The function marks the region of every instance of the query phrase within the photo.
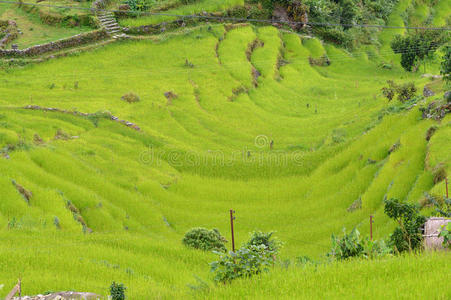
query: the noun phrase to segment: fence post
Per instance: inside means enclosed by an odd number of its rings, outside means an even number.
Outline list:
[[[373,223],[374,223],[373,219],[373,215],[370,215],[370,238],[372,242],[373,238]]]
[[[448,190],[448,179],[449,178],[445,177],[445,181],[446,191],[446,198],[449,199]]]
[[[230,212],[231,231],[232,239],[232,251],[235,252],[235,248],[234,233],[234,220],[235,218],[233,214],[235,213],[235,211],[231,209]]]

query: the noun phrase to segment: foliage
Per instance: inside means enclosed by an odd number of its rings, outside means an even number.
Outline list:
[[[448,84],[451,84],[451,45],[450,47],[449,45],[444,48],[445,55],[444,53],[442,64],[441,62],[441,75],[443,76],[443,80]]]
[[[397,252],[410,251],[416,250],[420,248],[422,243],[422,235],[421,228],[427,219],[419,213],[418,205],[400,202],[398,199],[393,198],[388,200],[384,200],[385,205],[384,210],[388,217],[396,221],[399,225],[390,236],[390,244]]]
[[[414,97],[417,90],[414,83],[412,82],[405,83],[401,85],[396,84],[394,81],[390,80],[387,81],[388,86],[382,88],[382,92],[385,98],[386,97],[389,101],[391,101],[397,93],[398,95],[397,99],[403,103],[407,101],[408,101]]]
[[[124,300],[125,298],[125,293],[126,287],[122,284],[118,284],[115,282],[113,282],[110,287],[110,295],[112,300]]]
[[[435,210],[438,215],[439,216],[448,217],[446,218],[451,218],[451,199],[445,197],[437,197],[426,193],[425,196],[427,200],[427,203],[430,203],[434,205]]]
[[[327,255],[334,258],[338,260],[342,260],[347,259],[353,257],[360,257],[372,259],[373,258],[389,255],[392,251],[392,249],[386,245],[384,241],[373,241],[368,238],[369,237],[363,238],[360,237],[360,233],[355,227],[348,235],[345,229],[343,229],[343,237],[338,237],[332,234],[332,247],[331,251]]]
[[[418,64],[427,58],[432,56],[439,46],[447,40],[444,34],[438,30],[424,30],[407,36],[397,35],[395,37],[391,43],[391,47],[396,54],[401,54],[401,66],[407,71],[417,70]]]
[[[125,94],[120,98],[123,100],[128,102],[129,103],[139,102],[140,100],[139,96],[136,94],[132,92]]]
[[[388,87],[384,87],[382,88],[382,92],[385,98],[386,97],[390,102],[394,97],[396,92],[396,88],[395,84],[392,80],[388,80],[390,81],[387,81],[388,85]]]
[[[250,0],[249,3],[256,3],[260,4],[266,9],[272,10],[277,5],[281,5],[285,6],[292,2],[291,0]]]
[[[243,246],[243,247],[248,248],[253,245],[255,246],[264,245],[265,245],[268,250],[277,253],[281,247],[283,243],[278,239],[273,237],[274,232],[267,232],[255,231],[250,234],[250,238],[249,239]]]
[[[407,82],[409,83],[404,83],[404,84],[397,87],[397,91],[398,95],[397,99],[403,103],[411,99],[415,94],[417,90],[414,83],[412,82]]]
[[[443,246],[451,249],[451,222],[446,223],[448,224],[442,226],[441,231],[440,229],[439,237],[443,237]]]
[[[182,241],[186,246],[207,251],[213,250],[217,251],[226,252],[225,244],[226,240],[220,233],[217,229],[207,230],[209,229],[202,228],[194,228],[188,231],[185,235]]]
[[[249,240],[239,249],[235,252],[230,251],[229,254],[218,253],[220,256],[219,260],[211,263],[211,271],[215,273],[214,281],[226,283],[240,277],[250,277],[260,273],[263,271],[269,271],[269,267],[273,265],[277,254],[282,245],[281,241],[273,237],[273,232],[267,232],[255,231],[250,234]]]
[[[262,244],[260,245],[251,245],[247,247],[242,247],[235,252],[229,252],[229,254],[224,254],[220,253],[220,257],[218,261],[210,262],[211,271],[215,273],[214,280],[217,282],[227,283],[237,278],[244,277],[249,277],[263,272],[267,272],[274,263],[273,257],[276,253],[276,251],[272,251]]]
[[[345,229],[343,229],[343,237],[339,238],[332,234],[332,248],[330,253],[328,253],[328,256],[331,256],[339,260],[346,259],[352,257],[357,257],[362,255],[364,249],[360,237],[360,233],[355,227],[348,235]]]
[[[145,11],[149,10],[152,6],[154,6],[156,2],[156,0],[126,0],[124,3],[128,5],[132,11]]]

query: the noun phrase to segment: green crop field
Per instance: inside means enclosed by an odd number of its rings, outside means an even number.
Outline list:
[[[382,29],[378,34],[379,43],[350,51],[312,36],[251,24],[201,24],[149,37],[118,41],[92,50],[45,61],[0,68],[0,297],[6,296],[20,276],[23,284],[23,296],[65,290],[88,291],[107,296],[109,285],[114,281],[126,284],[128,299],[274,299],[356,298],[450,299],[451,259],[449,252],[411,254],[372,260],[328,261],[331,234],[356,227],[366,236],[369,232],[369,215],[374,215],[374,236],[378,239],[386,238],[397,225],[384,214],[383,198],[396,198],[412,203],[421,203],[425,193],[444,196],[445,180],[436,181],[436,170],[451,173],[451,114],[439,121],[423,118],[419,108],[444,97],[445,85],[441,80],[422,77],[422,73],[439,74],[442,50],[419,72],[405,72],[399,64],[400,58],[390,48],[390,40],[404,29]],[[253,230],[273,231],[284,242],[279,261],[271,272],[225,285],[213,283],[208,263],[216,259],[216,254],[186,248],[181,241],[186,231],[194,227],[217,228],[228,240],[230,236],[229,209],[236,210],[235,233],[238,246],[246,241]],[[411,9],[408,22],[422,24],[428,18],[438,27],[450,22],[451,8],[446,0],[414,4],[407,0],[400,0],[388,19],[388,25],[403,26],[399,13]],[[381,91],[389,79],[399,83],[414,82],[420,94],[426,85],[436,94],[411,105],[403,105],[398,100],[387,101]],[[241,1],[201,1],[169,9],[169,13],[184,14],[222,10],[245,3]],[[159,23],[171,17],[122,18],[121,25],[130,26]],[[80,28],[50,27],[48,40],[85,30]],[[18,42],[25,46],[40,42],[39,37],[23,35]],[[307,255],[319,264],[296,265],[295,259]],[[120,98],[131,91],[140,97],[139,102],[129,103]],[[330,60],[330,66],[317,66],[308,62],[325,56]],[[133,123],[141,130],[111,120],[111,116]],[[25,13],[0,7],[0,15],[14,12],[25,18]],[[361,209],[352,212],[347,209],[360,198]],[[18,184],[32,193],[28,198],[17,191]],[[436,129],[429,141],[425,136],[433,125]]]

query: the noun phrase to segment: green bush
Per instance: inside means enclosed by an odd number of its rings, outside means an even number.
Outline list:
[[[128,93],[122,96],[121,99],[129,103],[139,102],[140,100],[139,96],[136,94],[132,92]]]
[[[451,46],[446,46],[444,50],[445,54],[444,54],[442,63],[441,64],[441,73],[443,77],[443,79],[447,84],[451,84]],[[448,102],[450,102],[450,99],[448,99]],[[451,99],[451,94],[450,97]]]
[[[182,241],[186,246],[206,251],[210,251],[212,250],[222,252],[226,252],[227,250],[225,246],[226,239],[222,236],[221,236],[220,232],[216,229],[209,230],[205,228],[193,228],[186,233]]]
[[[249,248],[250,246],[254,246],[265,245],[268,250],[272,251],[276,254],[277,254],[282,245],[282,242],[278,239],[273,237],[274,232],[267,232],[255,231],[250,234],[250,239],[242,246],[245,248]]]
[[[156,0],[126,0],[124,3],[128,5],[132,11],[146,11],[156,4]]]
[[[398,252],[411,251],[416,250],[421,248],[423,238],[422,235],[421,229],[427,218],[419,214],[419,209],[416,204],[403,203],[396,199],[384,200],[383,201],[385,202],[384,211],[388,217],[396,221],[399,225],[390,236],[390,240],[389,245],[393,247]]]
[[[441,229],[439,235],[439,237],[443,237],[444,238],[443,242],[443,246],[446,248],[447,248],[451,249],[451,222],[448,222],[446,226],[444,225]]]
[[[229,254],[219,253],[220,257],[218,261],[210,262],[211,271],[215,273],[214,281],[225,283],[240,277],[250,277],[265,271],[269,271],[270,266],[274,265],[276,256],[282,245],[281,241],[273,237],[274,232],[267,232],[255,231],[250,234],[250,238],[242,247],[235,252],[230,252]]]
[[[125,298],[125,293],[126,287],[122,284],[118,284],[115,282],[113,282],[110,287],[110,295],[112,300],[124,300]]]
[[[274,263],[273,257],[277,253],[268,249],[265,245],[261,244],[262,245],[250,245],[247,247],[243,247],[235,252],[230,252],[230,254],[221,254],[219,260],[210,263],[211,271],[215,273],[214,280],[217,282],[226,283],[241,277],[250,277],[265,271],[267,272]]]
[[[387,81],[388,86],[382,88],[382,94],[390,101],[394,98],[397,93],[397,98],[399,101],[403,103],[408,101],[414,97],[417,91],[417,90],[414,83],[413,82],[409,82],[402,85],[397,85],[394,81],[390,80]]]
[[[383,240],[377,241],[379,240],[373,241],[367,237],[362,239],[360,236],[360,232],[355,228],[348,234],[347,234],[345,229],[343,229],[343,237],[337,237],[332,234],[332,247],[331,252],[326,255],[338,260],[344,260],[353,257],[361,257],[369,259],[385,256],[391,254],[392,250]]]
[[[401,54],[401,66],[407,71],[416,70],[419,64],[427,58],[432,56],[439,46],[445,43],[449,39],[441,31],[425,30],[419,32],[415,32],[415,34],[405,35],[407,36],[398,35],[392,40],[391,45],[392,50],[396,53]]]
[[[352,257],[358,257],[362,255],[364,250],[360,237],[360,233],[355,227],[348,235],[345,229],[343,229],[343,235],[341,238],[336,236],[332,233],[332,247],[331,252],[327,255],[340,260],[346,259]]]

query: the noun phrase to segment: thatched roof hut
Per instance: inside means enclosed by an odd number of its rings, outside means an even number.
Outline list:
[[[440,229],[449,222],[451,222],[451,219],[440,217],[430,217],[426,222],[424,226],[424,246],[426,250],[432,250],[443,249],[443,237],[438,237]]]

